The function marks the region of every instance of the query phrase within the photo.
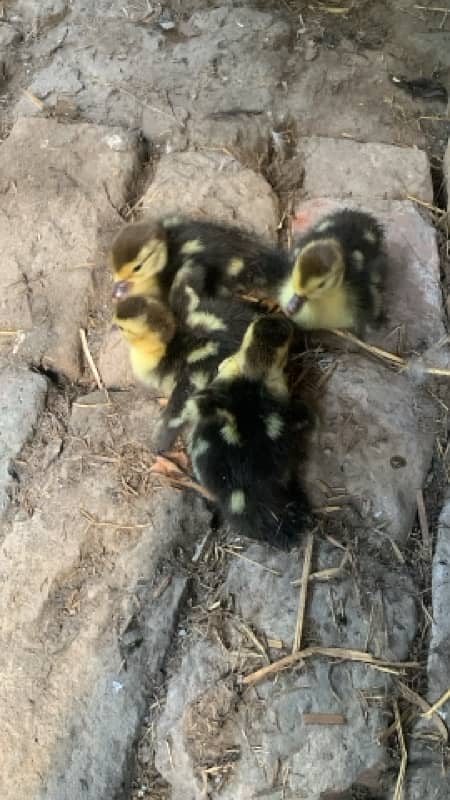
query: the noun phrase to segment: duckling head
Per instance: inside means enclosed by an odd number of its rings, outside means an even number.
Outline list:
[[[240,349],[233,355],[225,359],[219,366],[218,375],[219,379],[231,380],[243,376],[257,380],[261,379],[265,380],[271,372],[282,372],[286,365],[293,333],[293,327],[289,320],[280,315],[271,314],[256,319],[248,327],[242,341]]]
[[[117,302],[134,295],[158,295],[158,275],[166,266],[168,259],[167,233],[163,225],[158,221],[131,224],[126,226],[119,232],[112,245],[110,252],[110,263],[114,278],[113,299]]]
[[[134,348],[151,348],[165,347],[174,337],[176,330],[176,322],[170,309],[158,300],[140,296],[136,296],[127,299],[117,304],[113,320],[115,326],[119,328],[129,345]]]
[[[298,252],[294,265],[288,291],[283,292],[282,303],[283,310],[290,316],[295,316],[308,301],[320,301],[328,292],[339,287],[343,282],[345,267],[342,248],[338,240],[329,238],[313,240]]]
[[[272,314],[257,318],[249,327],[244,336],[241,348],[242,366],[244,374],[257,377],[266,375],[272,369],[284,369],[288,359],[289,349],[293,335],[293,327],[289,320],[280,315]]]

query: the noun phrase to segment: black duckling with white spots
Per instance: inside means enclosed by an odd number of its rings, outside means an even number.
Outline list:
[[[279,302],[282,309],[296,324],[305,329],[329,329],[350,328],[359,336],[364,336],[367,326],[376,327],[383,319],[383,294],[387,265],[383,230],[375,218],[366,212],[345,209],[326,216],[299,240],[293,251],[291,272],[279,290]]]

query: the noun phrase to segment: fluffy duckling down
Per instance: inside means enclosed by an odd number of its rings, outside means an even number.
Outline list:
[[[289,260],[286,254],[261,240],[257,235],[233,226],[210,221],[173,217],[166,217],[161,219],[127,225],[120,231],[113,242],[110,252],[110,264],[114,278],[113,297],[116,302],[135,295],[153,296],[166,300],[174,278],[180,268],[188,261],[195,266],[195,289],[201,294],[212,297],[233,290],[258,290],[273,294],[289,271]]]
[[[217,377],[206,390],[197,393],[190,401],[189,410],[193,424],[189,448],[195,476],[215,498],[224,519],[241,533],[251,538],[262,539],[278,547],[285,547],[292,542],[296,542],[310,519],[307,502],[296,476],[298,458],[303,455],[298,433],[310,425],[310,414],[302,403],[290,397],[284,373],[292,335],[292,325],[282,316],[268,315],[257,320],[249,326],[239,351],[221,364]]]
[[[186,318],[184,322],[178,320],[168,305],[154,298],[137,296],[129,298],[117,304],[113,321],[120,329],[128,344],[131,364],[138,380],[170,397],[163,412],[157,439],[157,449],[164,450],[171,446],[188,421],[185,407],[190,396],[196,391],[204,389],[217,374],[218,365],[235,350],[248,326],[258,314],[257,306],[234,298],[202,301],[189,286],[187,288],[191,311],[186,300]]]
[[[373,216],[364,212],[347,209],[331,214],[319,221],[298,243],[293,253],[293,265],[289,276],[284,282],[279,293],[279,302],[282,309],[296,324],[305,329],[329,329],[350,328],[362,337],[367,326],[376,326],[383,318],[383,294],[387,265],[383,230]]]

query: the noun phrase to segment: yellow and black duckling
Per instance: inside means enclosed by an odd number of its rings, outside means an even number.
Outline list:
[[[236,350],[248,326],[259,312],[255,305],[234,298],[224,299],[200,299],[190,287],[185,287],[189,298],[186,304],[186,318],[184,323],[177,319],[168,305],[154,298],[138,296],[129,298],[117,304],[113,321],[120,329],[129,346],[131,364],[135,375],[140,381],[170,397],[163,413],[156,444],[159,451],[170,447],[187,422],[185,407],[190,396],[196,391],[204,389],[217,374],[218,365]]]
[[[154,296],[166,300],[174,278],[179,269],[188,261],[195,266],[195,289],[200,294],[213,297],[227,290],[255,290],[274,292],[290,271],[289,259],[286,254],[261,240],[257,235],[232,226],[215,222],[185,218],[168,217],[157,220],[126,225],[118,234],[111,247],[110,261],[114,279],[113,299],[118,301],[134,295]]]
[[[374,217],[364,212],[344,209],[326,217],[301,238],[294,250],[292,271],[279,292],[279,302],[282,309],[296,324],[305,329],[326,329],[351,328],[361,337],[368,325],[374,326],[382,320],[383,293],[387,264],[382,229]]]
[[[188,403],[193,426],[189,448],[195,477],[214,497],[225,520],[247,537],[266,540],[279,548],[297,540],[310,519],[307,502],[296,476],[297,460],[302,458],[302,447],[298,440],[298,433],[310,424],[311,418],[305,406],[289,395],[285,370],[293,329],[291,323],[280,315],[266,315],[253,322],[248,328],[239,351],[220,365],[218,375],[208,388],[195,394]]]

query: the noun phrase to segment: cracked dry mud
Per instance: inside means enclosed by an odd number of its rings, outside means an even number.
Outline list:
[[[405,800],[448,798],[448,703],[431,720],[419,717],[450,685],[448,456],[447,445],[448,379],[423,377],[423,366],[449,368],[447,339],[449,128],[446,106],[438,100],[413,99],[392,84],[389,75],[437,77],[449,89],[450,16],[398,0],[318,4],[295,2],[109,2],[6,0],[0,3],[0,240],[3,246],[0,279],[0,789],[3,800],[125,800],[174,798],[376,800],[393,797],[402,755],[392,724],[397,703],[409,758],[402,790]],[[302,660],[254,684],[248,676],[291,653],[298,614],[299,586],[306,544],[288,555],[236,538],[232,531],[216,530],[214,517],[201,498],[168,485],[151,473],[153,436],[160,405],[134,383],[123,344],[110,329],[110,279],[104,259],[109,240],[124,220],[179,210],[242,225],[287,244],[306,214],[312,219],[342,204],[373,210],[385,224],[392,268],[388,283],[386,325],[371,343],[413,359],[414,367],[402,372],[332,334],[310,336],[300,373],[321,419],[303,468],[317,519],[301,646],[308,649]],[[382,670],[316,648],[344,648],[369,653],[382,662],[420,662],[420,667]],[[97,389],[81,347],[82,328],[109,395]]]

